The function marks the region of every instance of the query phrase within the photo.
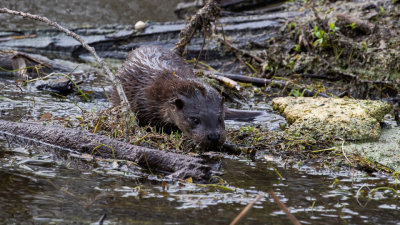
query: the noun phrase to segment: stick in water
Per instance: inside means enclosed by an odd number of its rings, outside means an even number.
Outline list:
[[[235,225],[245,216],[255,203],[259,201],[263,196],[264,198],[264,194],[259,194],[256,198],[247,205],[240,213],[230,224],[231,225]]]
[[[272,190],[270,193],[270,194],[280,209],[285,212],[286,215],[294,225],[301,225],[301,224],[296,218],[293,214],[291,214],[289,210],[284,203],[283,204],[280,200]]]

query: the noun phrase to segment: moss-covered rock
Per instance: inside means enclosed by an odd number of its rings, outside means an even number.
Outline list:
[[[346,145],[344,145],[343,150],[348,154],[353,154],[359,155],[363,158],[371,162],[376,164],[380,164],[394,170],[396,172],[400,172],[400,131],[399,126],[395,128],[387,129],[383,130],[382,134],[377,142],[373,142],[353,143]]]
[[[379,138],[381,131],[380,122],[383,118],[390,110],[390,105],[379,101],[367,100],[345,99],[323,98],[291,97],[282,97],[273,99],[273,109],[281,112],[291,126],[287,130],[289,134],[295,137],[300,137],[304,136],[311,137],[317,140],[324,140],[342,138],[348,140],[374,140]]]

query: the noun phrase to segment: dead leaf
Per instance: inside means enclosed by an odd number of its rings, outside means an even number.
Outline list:
[[[52,114],[48,112],[44,113],[40,118],[40,121],[46,121],[51,119],[52,118]]]

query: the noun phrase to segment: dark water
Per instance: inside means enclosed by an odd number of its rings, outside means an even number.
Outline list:
[[[87,170],[77,169],[68,163],[58,164],[59,160],[54,161],[46,155],[34,149],[14,148],[5,148],[3,142],[0,151],[0,224],[43,223],[94,223],[104,214],[108,215],[105,224],[228,224],[257,194],[274,190],[278,196],[290,209],[293,214],[304,224],[398,224],[399,202],[391,192],[377,192],[374,197],[363,194],[362,190],[367,190],[380,185],[387,185],[387,178],[369,178],[360,173],[339,172],[335,173],[311,171],[309,167],[297,168],[284,168],[275,163],[265,161],[249,162],[245,160],[227,159],[223,160],[224,177],[233,191],[210,188],[179,182],[169,182],[169,190],[164,190],[160,181],[145,178],[150,175],[123,173],[123,169],[103,170],[97,167]],[[268,195],[257,203],[240,224],[291,224]],[[279,179],[275,169],[284,177]]]
[[[180,0],[170,0],[166,1],[160,0],[74,0],[53,0],[49,1],[45,0],[0,0],[0,7],[4,7],[15,10],[41,15],[68,27],[97,26],[108,24],[134,25],[138,20],[147,21],[145,20],[158,21],[167,21],[176,20],[176,15],[172,12]],[[6,28],[14,30],[17,29],[30,29],[40,27],[47,28],[38,22],[31,21],[0,14],[0,26],[2,29]]]

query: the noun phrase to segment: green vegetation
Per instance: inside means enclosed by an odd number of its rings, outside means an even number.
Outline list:
[[[323,48],[326,48],[328,45],[326,36],[326,32],[323,30],[318,28],[318,26],[314,26],[314,30],[312,34],[313,34],[314,38],[316,39],[313,43],[314,46],[319,46]]]

